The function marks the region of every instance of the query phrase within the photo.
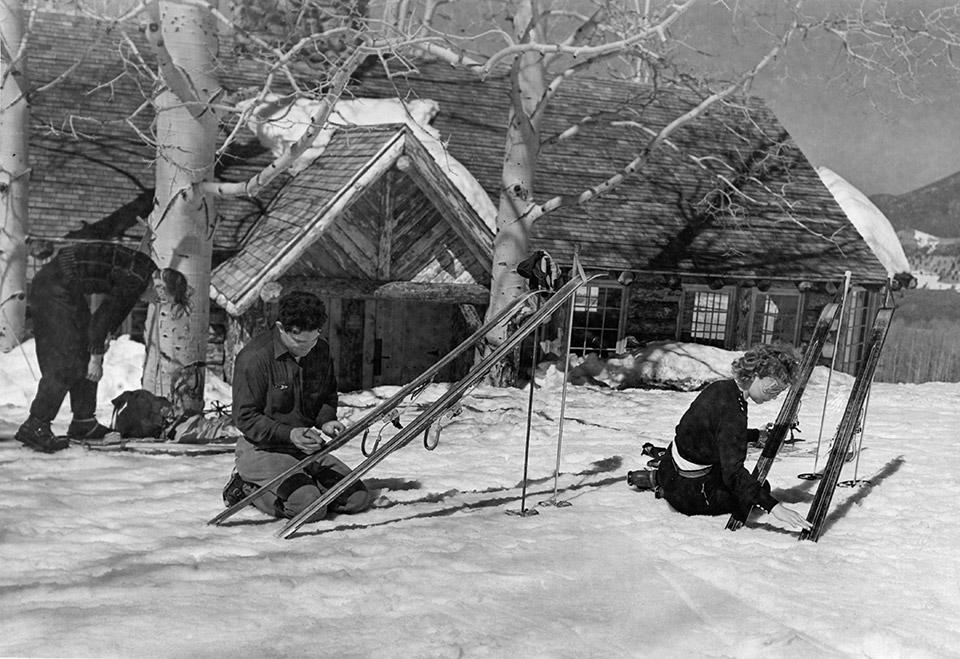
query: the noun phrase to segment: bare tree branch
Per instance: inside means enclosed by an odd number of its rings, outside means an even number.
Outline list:
[[[142,11],[146,4],[141,2],[132,10],[117,18],[111,19],[104,19],[99,17],[105,24],[76,60],[66,69],[53,79],[41,86],[24,92],[11,103],[9,107],[25,98],[29,101],[61,83],[77,70],[86,60],[91,52],[100,46],[104,39],[111,34],[113,30],[134,15]],[[35,23],[36,6],[30,12],[27,29],[24,34],[18,52],[4,72],[4,79],[23,56],[26,50],[32,25]],[[0,113],[8,108],[0,108]]]
[[[648,160],[651,154],[677,129],[699,117],[712,106],[740,90],[779,55],[786,46],[798,26],[795,22],[784,34],[780,42],[763,57],[754,68],[747,72],[738,80],[710,95],[693,108],[668,123],[648,142],[633,160],[605,181],[584,191],[577,195],[559,195],[532,209],[528,214],[539,217],[564,207],[579,205],[619,187],[625,180],[636,173]],[[534,217],[528,217],[524,221],[533,221]]]
[[[683,16],[699,0],[685,0],[681,3],[672,5],[672,12],[656,25],[642,29],[636,34],[626,38],[596,46],[582,46],[533,42],[516,44],[503,49],[492,55],[477,72],[482,79],[489,75],[501,60],[528,52],[536,52],[544,55],[561,53],[577,58],[586,58],[605,55],[623,50],[638,44],[654,35],[664,39],[667,30]]]
[[[255,196],[267,185],[288,169],[295,160],[312,145],[318,133],[324,128],[337,101],[348,84],[353,74],[366,55],[363,49],[356,48],[331,81],[329,89],[311,119],[310,125],[301,137],[284,153],[246,182],[231,183],[205,182],[199,185],[203,192],[219,197],[234,196]]]

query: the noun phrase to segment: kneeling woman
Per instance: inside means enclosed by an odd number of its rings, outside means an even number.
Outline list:
[[[810,528],[804,516],[780,503],[771,495],[769,483],[760,483],[744,466],[749,441],[756,440],[758,431],[747,429],[748,400],[760,404],[773,400],[794,382],[798,365],[793,347],[761,344],[748,351],[732,365],[734,379],[715,382],[705,388],[686,411],[677,426],[675,438],[661,460],[656,476],[662,495],[676,510],[687,515],[721,515],[733,513],[742,501],[759,506],[782,521],[796,527]]]

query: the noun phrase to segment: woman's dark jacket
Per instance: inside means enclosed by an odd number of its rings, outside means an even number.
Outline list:
[[[747,429],[747,403],[740,388],[734,380],[725,380],[712,383],[705,388],[686,411],[676,428],[675,444],[680,456],[690,462],[719,469],[724,486],[742,502],[750,502],[769,511],[778,503],[744,466],[749,442],[757,440],[758,431]]]

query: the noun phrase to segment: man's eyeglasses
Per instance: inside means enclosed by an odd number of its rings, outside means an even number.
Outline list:
[[[281,326],[280,329],[285,335],[298,344],[306,344],[314,342],[317,340],[321,332],[318,330],[301,330],[297,329],[289,330]]]

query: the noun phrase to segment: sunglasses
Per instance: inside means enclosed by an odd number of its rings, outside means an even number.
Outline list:
[[[761,390],[764,395],[773,398],[775,398],[788,388],[789,386],[772,378],[764,378],[761,383]]]
[[[313,342],[317,340],[320,334],[320,330],[302,330],[296,329],[292,331],[280,326],[280,329],[284,334],[295,342],[301,344],[305,344]]]

